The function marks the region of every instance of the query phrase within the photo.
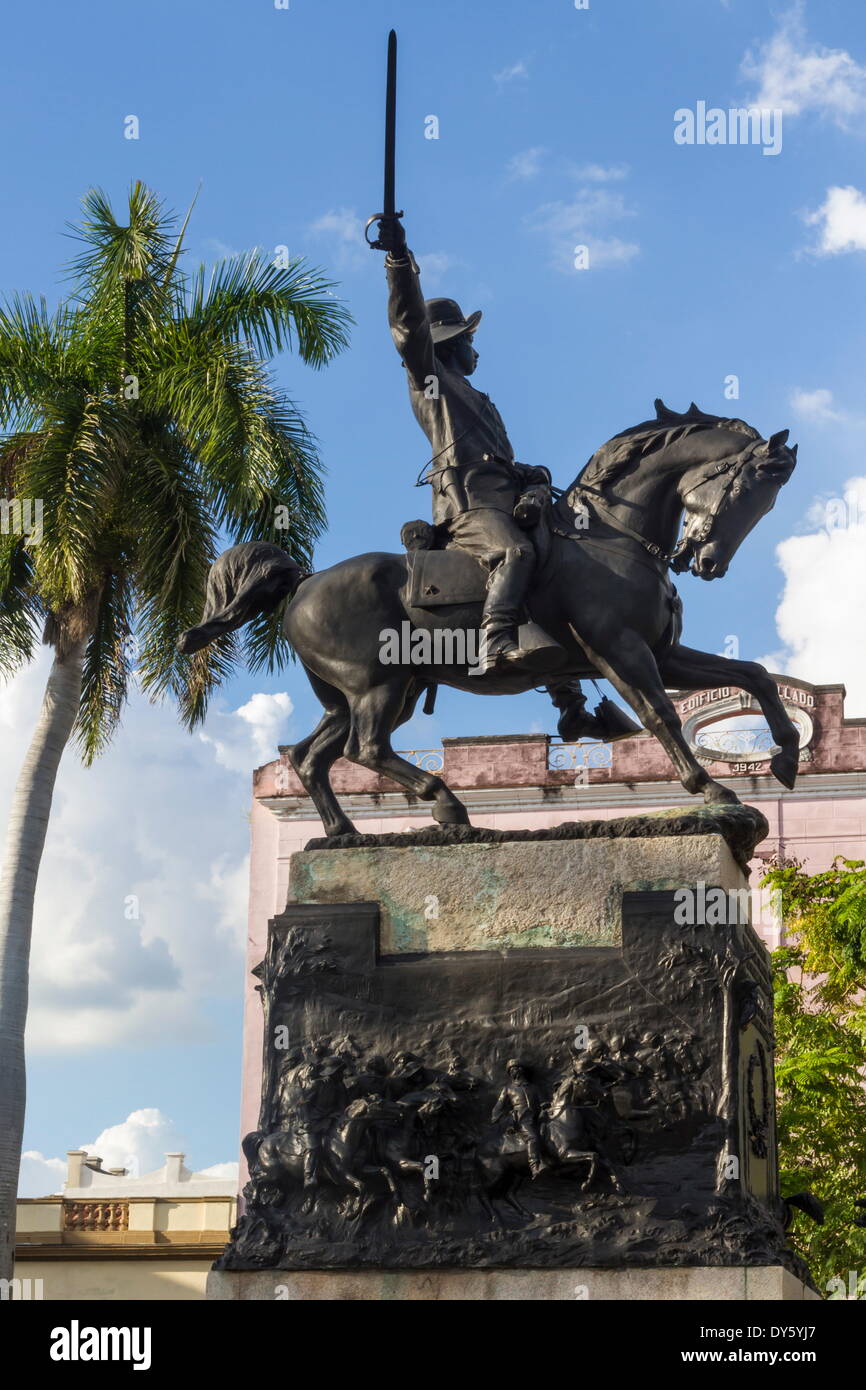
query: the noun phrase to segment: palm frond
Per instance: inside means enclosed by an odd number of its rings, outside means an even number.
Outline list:
[[[242,345],[190,341],[181,325],[160,343],[158,360],[148,367],[142,379],[141,409],[146,413],[163,409],[175,423],[189,451],[199,462],[203,486],[217,526],[226,530],[236,539],[280,539],[276,532],[285,507],[297,518],[294,529],[303,544],[297,558],[308,563],[312,544],[325,524],[320,464],[316,444],[299,409],[289,400],[275,391],[265,367]]]
[[[0,422],[8,428],[27,429],[37,424],[42,406],[73,385],[83,386],[80,370],[69,347],[75,336],[75,312],[64,306],[50,314],[44,298],[38,299],[26,294],[12,296],[0,306]]]
[[[128,692],[133,659],[131,606],[128,576],[122,572],[106,574],[101,592],[93,631],[85,651],[80,705],[74,736],[85,764],[89,766],[109,743],[119,723]]]
[[[139,608],[137,625],[141,635],[139,676],[142,688],[155,700],[170,692],[178,701],[183,721],[190,725],[203,719],[210,693],[235,669],[236,643],[225,641],[198,654],[199,659],[191,661],[176,650],[179,633],[200,620],[208,572],[217,554],[217,537],[197,472],[178,434],[171,429],[153,430],[136,463],[129,496],[135,514],[142,518],[135,564]]]
[[[107,195],[99,188],[90,189],[82,200],[83,218],[78,222],[69,224],[70,234],[86,248],[68,264],[68,270],[78,297],[92,303],[99,301],[127,282],[147,280],[157,268],[165,271],[173,252],[172,231],[176,222],[156,194],[138,180],[131,185],[128,200],[128,223],[118,223]]]
[[[26,473],[28,495],[43,500],[43,536],[35,557],[35,579],[48,608],[82,600],[100,576],[100,544],[106,518],[106,497],[116,495],[119,470],[132,445],[130,422],[113,398],[84,398],[70,389],[65,402],[53,402],[51,412],[45,412],[39,447],[27,456]]]
[[[226,259],[209,271],[201,266],[191,280],[183,319],[190,333],[225,341],[242,340],[249,342],[260,356],[268,357],[296,345],[301,359],[315,367],[323,366],[348,345],[348,329],[353,320],[346,306],[335,297],[335,284],[301,258],[294,259],[285,269],[264,258],[258,250]]]
[[[0,489],[0,495],[42,501],[42,539],[0,536],[0,671],[12,671],[31,656],[40,622],[73,612],[90,631],[76,738],[87,763],[105,746],[119,720],[130,677],[130,633],[140,638],[138,674],[150,697],[175,696],[183,722],[190,728],[203,719],[211,696],[243,655],[252,669],[279,669],[287,656],[278,614],[262,615],[241,637],[231,633],[190,659],[175,650],[178,634],[198,621],[219,537],[274,540],[308,567],[325,519],[321,464],[316,441],[297,405],[274,385],[267,359],[290,347],[308,364],[320,368],[347,345],[351,317],[326,275],[298,258],[283,268],[254,251],[187,278],[180,266],[194,199],[180,225],[154,192],[138,181],[131,186],[126,211],[117,218],[105,193],[93,188],[83,200],[82,221],[72,229],[81,246],[68,268],[73,285],[69,300],[51,313],[44,301],[22,294],[0,306]],[[123,391],[130,375],[136,390]]]
[[[295,659],[293,650],[283,634],[282,627],[285,605],[280,605],[275,612],[257,615],[243,630],[241,634],[243,660],[246,667],[251,673],[262,671],[273,674],[282,670]]]
[[[163,288],[168,289],[174,284],[180,256],[182,252],[185,235],[201,189],[201,184],[194,195],[182,222],[172,253],[167,264],[163,278]]]
[[[44,611],[33,589],[33,569],[25,538],[9,534],[0,534],[0,674],[7,678],[12,676],[24,665],[33,658],[44,618]]]

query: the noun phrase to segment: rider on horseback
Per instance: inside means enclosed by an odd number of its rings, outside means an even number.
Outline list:
[[[506,1062],[507,1081],[500,1093],[491,1114],[491,1122],[496,1123],[504,1117],[508,1117],[514,1132],[520,1139],[525,1149],[532,1178],[540,1176],[550,1165],[544,1156],[538,1126],[541,1098],[539,1090],[529,1078],[527,1066],[516,1057]]]
[[[460,546],[490,570],[481,622],[486,638],[485,668],[524,671],[527,654],[519,647],[518,631],[525,600],[536,562],[535,549],[524,527],[515,517],[515,506],[528,489],[533,503],[552,484],[548,469],[518,464],[502,419],[491,399],[468,383],[479,359],[472,340],[482,314],[479,310],[465,317],[456,301],[442,297],[425,301],[421,293],[418,268],[407,242],[398,216],[380,219],[378,245],[386,249],[390,331],[405,367],[413,411],[434,452],[426,479],[433,487],[433,521],[448,546]],[[616,707],[607,702],[601,715],[589,716],[578,680],[561,680],[546,687],[560,712],[559,731],[564,738],[621,736],[636,731],[630,720],[625,728],[614,728]]]

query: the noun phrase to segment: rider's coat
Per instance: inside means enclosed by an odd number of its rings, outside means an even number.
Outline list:
[[[511,517],[517,497],[531,484],[550,480],[546,470],[515,463],[513,448],[498,410],[487,395],[475,389],[463,374],[446,366],[436,353],[416,265],[410,251],[400,260],[387,255],[385,264],[389,287],[389,322],[394,342],[406,369],[411,405],[417,421],[429,440],[433,457],[427,476],[433,487],[433,524],[446,526],[467,512],[493,510]]]

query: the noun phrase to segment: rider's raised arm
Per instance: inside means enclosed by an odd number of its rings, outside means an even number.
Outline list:
[[[388,315],[393,340],[414,386],[421,391],[436,374],[435,351],[425,303],[421,289],[418,267],[407,247],[399,257],[389,253],[385,261],[389,290]]]

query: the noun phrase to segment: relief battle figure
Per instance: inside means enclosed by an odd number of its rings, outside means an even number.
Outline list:
[[[628,1195],[621,1173],[652,1133],[670,1132],[706,1105],[695,1083],[707,1063],[698,1036],[685,1034],[666,1037],[647,1029],[639,1039],[617,1033],[607,1043],[597,1036],[583,1049],[554,1049],[540,1065],[512,1055],[505,1064],[505,1081],[475,1071],[453,1045],[442,1061],[433,1059],[429,1040],[417,1052],[401,1047],[391,1054],[366,1049],[352,1037],[315,1037],[293,1047],[274,1075],[275,1128],[247,1136],[243,1146],[250,1165],[249,1201],[261,1209],[288,1204],[300,1216],[339,1223],[373,1220],[440,1231],[478,1205],[496,1226],[502,1201],[523,1219],[531,1216],[517,1198],[522,1183],[532,1180],[535,1199],[574,1205],[573,1193],[594,1190],[614,1198]]]
[[[609,1089],[621,1075],[612,1064],[606,1066],[600,1049],[572,1054],[570,1071],[559,1081],[544,1116],[546,1135],[559,1167],[567,1167],[588,1161],[588,1172],[583,1185],[584,1190],[593,1184],[599,1167],[606,1173],[615,1192],[622,1194],[625,1190],[606,1152],[614,1120],[612,1106],[608,1115]]]
[[[314,1193],[320,1181],[320,1164],[323,1147],[335,1116],[342,1115],[347,1099],[343,1077],[345,1066],[343,1059],[329,1053],[329,1039],[316,1039],[308,1045],[304,1062],[294,1075],[296,1102],[294,1129],[303,1153],[303,1181],[309,1204],[314,1200]]]
[[[501,1091],[492,1112],[491,1119],[494,1124],[507,1115],[510,1119],[510,1128],[521,1140],[525,1148],[532,1177],[537,1177],[549,1166],[543,1155],[538,1120],[542,1102],[538,1088],[530,1081],[527,1067],[518,1059],[510,1059],[506,1066],[508,1081]]]

